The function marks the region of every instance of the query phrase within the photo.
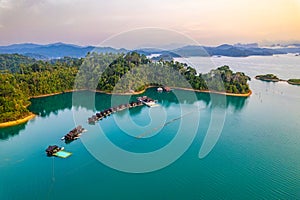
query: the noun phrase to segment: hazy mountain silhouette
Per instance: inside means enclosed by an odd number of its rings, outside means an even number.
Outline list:
[[[133,51],[147,55],[154,54],[162,54],[165,56],[177,57],[180,56],[188,57],[195,56],[220,56],[239,57],[243,57],[257,55],[263,55],[265,56],[277,54],[296,53],[300,53],[300,45],[297,44],[292,48],[285,47],[281,48],[260,48],[256,43],[248,44],[241,44],[239,43],[234,45],[224,44],[216,47],[198,46],[189,45],[178,48],[171,50],[163,50],[154,48],[142,49],[137,49]],[[133,50],[122,49],[117,49],[110,47],[81,46],[70,44],[60,43],[56,43],[44,45],[29,43],[24,43],[22,44],[14,44],[6,46],[0,46],[0,54],[11,54],[16,53],[28,56],[33,58],[40,59],[45,59],[58,58],[67,56],[72,57],[84,57],[89,52],[95,51],[101,53],[125,53]]]

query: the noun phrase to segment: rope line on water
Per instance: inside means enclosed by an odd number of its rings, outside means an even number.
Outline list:
[[[162,128],[182,118],[186,116],[187,115],[191,114],[195,112],[197,112],[203,109],[206,109],[204,108],[200,108],[200,109],[186,113],[182,115],[181,116],[170,120],[164,124],[160,126],[156,127],[152,129],[137,135],[136,137],[135,135],[135,138],[140,139],[150,134],[159,128]]]

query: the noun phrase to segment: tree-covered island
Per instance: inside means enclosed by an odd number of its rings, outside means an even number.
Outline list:
[[[300,85],[300,79],[291,79],[287,80],[288,83],[294,85]]]
[[[272,74],[268,74],[264,75],[257,75],[255,78],[259,80],[270,82],[277,82],[281,81],[286,82],[292,85],[300,85],[300,79],[292,79],[284,80],[277,77],[276,75]]]
[[[265,75],[259,75],[255,76],[256,79],[264,81],[273,82],[277,82],[281,80],[275,75],[273,74],[267,74]]]
[[[249,77],[242,72],[234,72],[230,70],[229,66],[223,66],[213,70],[206,74],[198,73],[194,68],[182,63],[171,61],[152,61],[145,56],[135,52],[131,52],[126,54],[107,54],[89,53],[86,58],[71,58],[67,57],[59,59],[42,61],[15,54],[7,55],[0,55],[0,123],[8,122],[28,117],[32,114],[27,108],[30,103],[29,99],[36,96],[60,93],[68,91],[83,89],[86,90],[98,90],[109,93],[117,93],[140,92],[151,86],[166,86],[180,88],[189,88],[197,91],[214,92],[242,96],[249,96],[251,93],[248,83]]]

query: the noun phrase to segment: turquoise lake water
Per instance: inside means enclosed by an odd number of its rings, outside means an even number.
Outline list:
[[[32,100],[31,110],[39,115],[25,124],[0,130],[0,199],[300,199],[300,87],[290,85],[284,82],[276,83],[264,82],[252,79],[250,86],[253,92],[249,98],[229,97],[175,90],[170,93],[157,93],[155,88],[149,89],[143,94],[158,100],[159,106],[152,108],[142,106],[116,113],[91,126],[86,123],[87,116],[110,106],[128,102],[130,97],[133,101],[137,96],[114,96],[87,92],[69,93]],[[234,70],[243,71],[252,77],[258,74],[273,73],[284,79],[300,77],[299,58],[290,56],[268,57],[232,58],[223,57],[212,60],[217,66],[221,63],[230,65]],[[203,158],[199,159],[199,152],[210,128],[221,130],[211,151]],[[60,138],[80,123],[88,131],[82,134],[80,139],[66,145]],[[66,159],[45,156],[45,150],[49,144],[57,144],[73,154]],[[208,71],[211,67],[203,65],[197,70]],[[191,58],[193,63],[202,62],[200,58]],[[170,147],[170,151],[162,155],[164,147]],[[110,141],[113,146],[109,148],[106,141]],[[122,150],[121,154],[115,153],[115,149]],[[181,135],[179,142],[176,135]],[[141,158],[133,156],[145,155]],[[96,101],[95,106],[90,103]]]

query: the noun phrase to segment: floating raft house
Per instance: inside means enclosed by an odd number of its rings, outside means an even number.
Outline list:
[[[67,141],[72,141],[78,139],[82,132],[83,132],[86,130],[80,125],[78,126],[70,131],[70,132],[60,139]]]
[[[169,92],[173,90],[169,87],[166,86],[162,87],[158,87],[157,90],[159,92],[164,92],[162,91]]]
[[[149,97],[145,96],[141,97],[138,97],[137,100],[142,103],[148,106],[149,107],[155,106],[157,104],[157,100],[154,100]]]
[[[52,147],[50,144],[46,150],[47,155],[49,156],[53,156],[54,154],[55,153],[56,153],[64,149],[64,147],[60,147],[56,145],[52,145]]]
[[[88,123],[91,124],[95,124],[96,121],[102,120],[102,119],[107,117],[116,112],[123,111],[121,110],[132,108],[143,105],[143,103],[139,101],[135,101],[137,102],[132,102],[125,104],[123,104],[113,107],[110,108],[97,113],[91,117],[88,118]]]
[[[59,151],[53,154],[54,156],[62,158],[66,158],[72,155],[72,153],[61,150],[62,151]]]
[[[56,145],[50,145],[46,150],[47,156],[54,156],[62,158],[66,158],[72,155],[72,153],[64,151],[63,152],[64,148],[65,147],[60,147]]]

